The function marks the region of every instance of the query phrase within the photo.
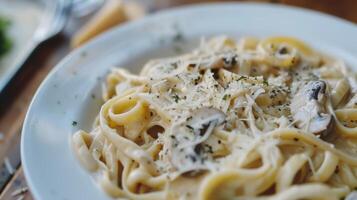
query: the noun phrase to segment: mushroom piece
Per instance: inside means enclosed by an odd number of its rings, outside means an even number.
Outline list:
[[[189,117],[187,121],[186,126],[193,130],[193,131],[197,137],[198,134],[201,138],[202,137],[206,135],[210,135],[214,127],[224,122],[225,118],[225,114],[221,111],[215,108],[203,107],[192,112],[192,117]]]
[[[305,128],[307,131],[317,135],[327,135],[328,130],[333,124],[333,122],[331,114],[327,112],[326,103],[327,98],[326,91],[326,83],[320,80],[318,81],[311,81],[302,87],[293,98],[291,102],[290,109],[294,120],[299,128]]]
[[[196,68],[200,71],[201,71],[209,69],[219,69],[224,68],[229,69],[233,68],[237,66],[239,61],[238,56],[235,51],[226,51],[222,53],[215,53],[214,55],[210,54],[204,54],[199,56],[199,58],[196,56],[192,58],[189,58],[189,63],[191,63],[187,66],[190,68]]]
[[[170,161],[174,168],[182,172],[195,171],[209,168],[208,166],[211,160],[212,156],[212,149],[209,145],[204,143],[209,137],[213,132],[214,128],[224,123],[226,115],[221,111],[215,108],[207,107],[202,107],[192,112],[185,122],[176,125],[172,127],[170,137],[170,143],[169,147],[170,157]]]

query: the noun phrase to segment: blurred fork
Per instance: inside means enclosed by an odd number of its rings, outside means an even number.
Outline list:
[[[65,25],[69,15],[71,6],[71,1],[67,0],[47,1],[43,0],[43,2],[45,6],[45,13],[44,13],[39,26],[36,31],[33,38],[34,42],[38,44],[43,42],[53,37],[62,31]]]
[[[104,0],[30,0],[34,3],[38,5],[43,7],[44,11],[40,22],[38,27],[34,33],[32,40],[25,46],[22,54],[18,56],[16,60],[13,65],[5,76],[0,79],[0,95],[6,93],[5,88],[8,84],[9,86],[11,80],[14,76],[28,60],[30,60],[33,53],[39,46],[55,36],[62,32],[69,18],[72,9],[76,14],[87,15],[96,9],[92,9],[99,6],[98,2],[102,2]]]
[[[40,43],[45,41],[53,37],[61,32],[66,24],[70,15],[73,15],[79,17],[87,15],[91,13],[96,10],[99,6],[103,4],[104,0],[59,0],[53,1],[41,0],[45,3],[46,9],[44,16],[40,25],[35,33],[34,40]]]

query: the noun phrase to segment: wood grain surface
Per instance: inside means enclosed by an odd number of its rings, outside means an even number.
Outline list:
[[[39,85],[56,63],[62,59],[69,52],[68,41],[65,37],[59,36],[49,41],[44,45],[39,47],[33,54],[30,61],[26,63],[14,79],[10,83],[0,97],[0,131],[4,136],[0,142],[0,159],[1,163],[0,174],[0,190],[4,191],[0,195],[0,200],[15,199],[15,200],[19,197],[10,197],[9,195],[15,190],[19,188],[17,183],[20,181],[25,187],[26,185],[20,165],[20,139],[22,126],[25,115],[30,102]],[[5,159],[8,159],[15,170],[14,174],[9,173],[5,165]]]
[[[0,95],[0,136],[3,135],[0,139],[0,200],[19,200],[23,199],[28,200],[33,200],[31,193],[27,188],[20,160],[20,140],[22,124],[27,110],[31,100],[36,90],[49,72],[60,60],[70,52],[69,45],[69,40],[74,30],[79,28],[73,25],[63,32],[67,33],[54,38],[40,46],[33,54],[31,58],[23,67],[20,71]],[[357,23],[357,2],[353,0],[271,0],[268,2],[287,4],[317,10],[338,16]],[[193,3],[208,2],[213,2],[213,0],[165,0],[165,5],[157,5],[158,8],[164,8],[177,5]],[[14,173],[10,173],[4,164],[9,162],[14,169]],[[19,192],[21,188],[24,188],[23,193],[15,195],[14,192]],[[164,0],[160,0],[157,2],[164,2]]]

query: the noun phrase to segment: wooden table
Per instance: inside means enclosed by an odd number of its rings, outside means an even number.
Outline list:
[[[78,26],[67,26],[64,33],[48,41],[41,46],[33,53],[33,57],[24,66],[1,95],[0,98],[0,131],[4,137],[0,139],[0,200],[20,199],[31,200],[33,199],[27,186],[21,166],[20,155],[20,140],[22,124],[29,104],[37,88],[52,68],[65,56],[70,52],[69,43],[69,39],[74,31]],[[357,23],[357,5],[354,0],[269,0],[273,3],[280,3],[300,6],[326,12],[352,21]],[[187,4],[194,2],[201,2],[201,0],[178,0],[171,1],[171,5]],[[5,165],[10,162],[14,169],[14,173],[9,173]],[[14,191],[22,193],[18,195],[14,195]],[[21,187],[24,191],[20,191]]]

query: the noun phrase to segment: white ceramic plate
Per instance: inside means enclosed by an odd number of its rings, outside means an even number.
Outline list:
[[[28,183],[36,200],[47,200],[110,199],[99,188],[95,183],[89,173],[82,169],[75,158],[70,145],[71,135],[78,129],[90,130],[92,122],[100,107],[100,89],[101,83],[111,67],[116,66],[126,67],[132,71],[138,71],[143,63],[152,58],[161,57],[175,54],[179,50],[186,51],[197,44],[197,37],[225,34],[238,38],[242,36],[254,36],[265,37],[271,35],[286,35],[296,37],[304,40],[316,48],[344,60],[352,67],[357,67],[357,26],[337,18],[306,10],[277,5],[229,3],[230,4],[213,4],[192,6],[167,11],[147,17],[143,20],[121,26],[103,35],[67,56],[49,75],[36,93],[26,117],[22,135],[22,156],[23,166]],[[176,41],[178,33],[184,37],[183,43]]]

